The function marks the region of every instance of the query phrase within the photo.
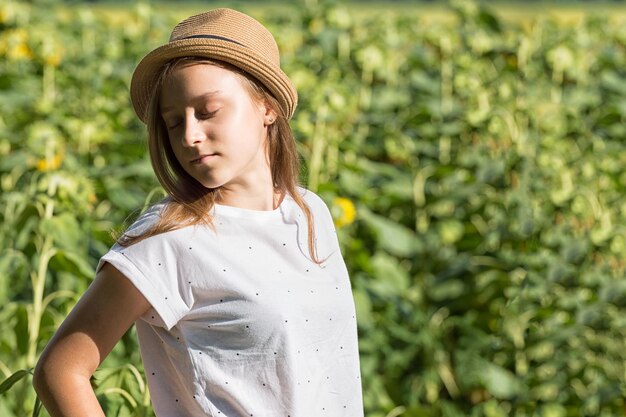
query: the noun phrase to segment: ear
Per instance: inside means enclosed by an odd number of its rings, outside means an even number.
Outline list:
[[[272,124],[276,121],[277,117],[277,112],[273,110],[271,106],[266,102],[261,105],[261,108],[263,116],[263,120],[264,126],[267,126]]]

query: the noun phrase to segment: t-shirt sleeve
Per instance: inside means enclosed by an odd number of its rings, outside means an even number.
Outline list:
[[[184,290],[185,286],[181,285],[180,267],[177,261],[177,247],[170,242],[166,233],[147,238],[127,247],[123,247],[117,243],[113,245],[109,251],[101,257],[95,272],[98,272],[106,261],[116,268],[132,282],[152,306],[141,318],[151,324],[171,329],[190,309],[189,295]],[[135,236],[153,226],[159,219],[162,205],[155,205],[143,214],[128,228],[127,233]]]

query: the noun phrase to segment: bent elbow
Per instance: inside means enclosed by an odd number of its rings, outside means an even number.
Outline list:
[[[40,398],[50,392],[51,387],[62,379],[65,366],[62,366],[51,358],[47,351],[44,351],[38,360],[33,371],[32,385],[35,391]]]
[[[39,396],[46,390],[47,384],[47,366],[46,359],[42,356],[38,361],[34,369],[33,373],[32,384],[35,391]]]

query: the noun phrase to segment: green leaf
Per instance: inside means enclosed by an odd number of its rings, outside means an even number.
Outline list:
[[[439,223],[439,231],[442,242],[446,245],[451,245],[457,242],[463,237],[464,233],[464,225],[460,221],[452,219],[448,219],[443,221]]]
[[[17,152],[7,155],[3,155],[2,159],[0,162],[0,171],[5,171],[3,172],[9,171],[14,168],[19,166],[23,167],[27,165],[27,154],[24,152]]]
[[[541,417],[563,417],[567,416],[567,409],[560,404],[556,403],[549,403],[541,407]]]
[[[441,282],[438,282],[428,287],[427,291],[429,296],[433,301],[440,302],[447,300],[454,300],[460,297],[465,293],[466,289],[465,283],[459,279],[449,278]]]
[[[339,182],[342,188],[349,190],[356,195],[362,195],[368,188],[367,184],[364,177],[350,170],[345,170],[340,173]]]
[[[489,392],[495,397],[501,399],[509,399],[518,394],[521,390],[521,386],[519,381],[513,373],[506,369],[492,363],[484,363],[484,368],[481,379]]]
[[[70,250],[65,250],[61,251],[58,251],[51,262],[54,262],[54,266],[58,266],[60,270],[70,273],[76,276],[80,276],[88,278],[92,278],[95,274],[95,270],[84,257]]]
[[[16,311],[17,321],[15,328],[15,333],[17,345],[17,348],[20,353],[24,354],[28,351],[29,337],[29,320],[28,313],[26,305],[20,303]]]
[[[47,219],[43,219],[40,224],[40,229],[41,233],[52,237],[54,241],[60,248],[72,250],[81,247],[81,240],[84,238],[83,233],[77,220],[71,213],[67,212]]]
[[[501,26],[499,21],[492,13],[485,9],[481,9],[477,17],[478,22],[482,25],[486,27],[495,32],[501,32]]]
[[[390,220],[380,215],[373,213],[365,208],[359,207],[359,212],[365,222],[375,233],[379,244],[381,248],[386,250],[392,254],[399,256],[408,257],[414,255],[418,252],[419,243],[416,232]]]
[[[408,272],[403,269],[397,261],[397,259],[383,252],[378,251],[372,259],[372,265],[376,279],[370,283],[370,288],[374,290],[378,295],[385,297],[392,297],[399,296],[409,288],[409,277]]]
[[[32,373],[32,370],[27,370],[23,369],[15,372],[1,383],[0,384],[0,394],[2,394],[9,390],[12,386],[26,376]]]
[[[38,417],[41,411],[42,407],[42,403],[38,396],[37,398],[36,396],[35,404],[33,410],[32,417]]]
[[[364,290],[360,288],[353,288],[353,295],[357,317],[357,321],[359,326],[369,328],[373,326],[374,322],[372,312],[372,306],[370,298]]]

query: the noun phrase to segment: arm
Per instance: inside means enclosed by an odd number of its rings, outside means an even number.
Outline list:
[[[150,308],[150,304],[129,280],[109,263],[105,263],[88,289],[65,320],[47,345],[36,366],[33,382],[37,394],[52,417],[92,416],[105,417],[89,381],[90,377],[135,320]]]

